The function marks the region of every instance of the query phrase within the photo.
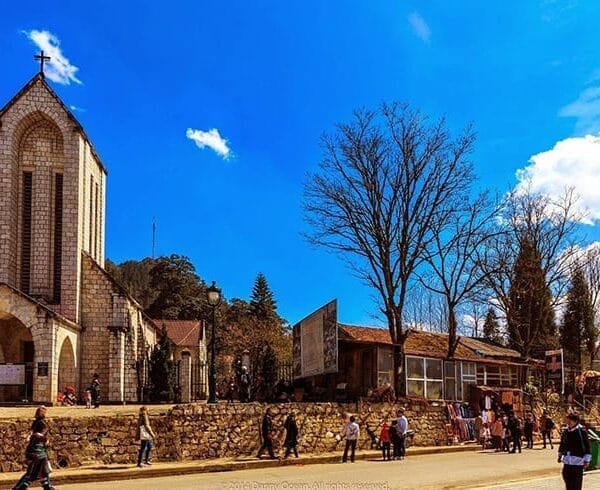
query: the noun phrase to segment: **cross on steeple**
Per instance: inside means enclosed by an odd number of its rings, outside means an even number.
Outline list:
[[[44,65],[45,61],[49,61],[51,59],[49,56],[45,56],[43,50],[41,50],[40,53],[35,55],[34,58],[40,62],[40,73],[44,78]]]

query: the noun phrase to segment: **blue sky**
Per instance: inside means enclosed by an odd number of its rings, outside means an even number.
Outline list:
[[[341,321],[374,324],[372,294],[333,254],[311,248],[299,234],[305,227],[300,209],[304,174],[316,168],[320,157],[319,136],[337,123],[349,120],[354,107],[375,107],[382,101],[406,101],[435,117],[445,115],[454,131],[472,121],[479,136],[473,158],[482,186],[503,192],[518,183],[515,172],[532,177],[538,189],[551,193],[566,182],[576,185],[593,223],[600,215],[600,51],[600,2],[566,1],[460,1],[270,1],[95,2],[93,9],[80,2],[6,2],[0,17],[0,105],[4,104],[38,69],[32,57],[40,43],[57,42],[66,61],[51,84],[83,124],[109,171],[107,199],[107,257],[117,262],[151,255],[151,219],[157,220],[157,254],[179,253],[190,257],[204,280],[216,280],[227,297],[248,297],[256,273],[264,272],[279,302],[280,313],[292,323],[337,296]],[[589,240],[597,237],[595,226],[585,227]]]

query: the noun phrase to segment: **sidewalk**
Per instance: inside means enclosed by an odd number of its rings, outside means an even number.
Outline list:
[[[86,466],[70,469],[58,469],[53,471],[53,484],[59,485],[66,484],[121,480],[143,478],[165,477],[169,476],[253,469],[270,468],[287,465],[299,465],[336,463],[341,460],[341,452],[312,455],[302,455],[297,459],[293,457],[287,460],[280,460],[258,459],[246,456],[235,458],[227,458],[178,462],[158,462],[149,467],[138,468],[134,465],[98,465]],[[408,457],[480,450],[481,446],[474,444],[460,446],[412,447],[407,450]],[[10,473],[0,473],[0,489],[11,489],[23,472],[12,472]],[[370,450],[357,453],[356,458],[364,460],[381,458],[381,451]]]

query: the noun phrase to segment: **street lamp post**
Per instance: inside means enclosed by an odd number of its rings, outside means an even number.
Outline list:
[[[208,403],[217,403],[216,390],[216,383],[217,375],[216,371],[215,346],[216,342],[215,333],[215,311],[221,300],[221,290],[216,285],[214,280],[211,285],[207,290],[207,294],[208,304],[212,307],[211,352],[211,359],[209,373],[209,394]]]

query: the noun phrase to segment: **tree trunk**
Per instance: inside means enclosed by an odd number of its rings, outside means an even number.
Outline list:
[[[448,358],[451,359],[454,357],[457,346],[459,340],[457,334],[457,323],[453,305],[448,304],[448,342]]]
[[[404,371],[404,339],[402,339],[401,343],[397,343],[393,345],[393,357],[394,379],[394,385],[397,397],[401,397],[406,396],[406,383]]]

